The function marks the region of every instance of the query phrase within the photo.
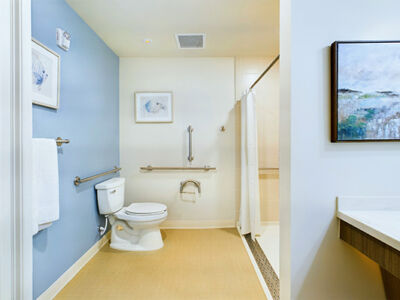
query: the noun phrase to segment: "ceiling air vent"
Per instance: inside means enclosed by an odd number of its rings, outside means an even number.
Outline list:
[[[176,38],[178,46],[181,49],[203,49],[205,46],[205,34],[176,34]]]

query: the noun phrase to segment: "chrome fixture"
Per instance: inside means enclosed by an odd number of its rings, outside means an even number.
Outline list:
[[[190,183],[194,184],[197,188],[199,193],[201,193],[201,183],[199,181],[193,180],[186,180],[180,183],[180,193],[183,193],[184,187],[189,183]]]
[[[180,170],[185,171],[183,170],[194,171],[216,171],[216,168],[205,165],[204,167],[154,167],[150,165],[146,166],[148,167],[141,167],[139,168],[143,171],[157,171],[155,170],[164,171],[169,171]]]
[[[66,144],[70,143],[70,140],[68,139],[62,139],[61,137],[57,137],[56,142],[57,146],[60,146],[58,147],[63,146],[61,145],[65,143]]]
[[[105,218],[105,225],[103,226],[99,226],[97,227],[98,229],[99,234],[100,232],[100,236],[103,236],[105,233],[107,229],[108,225],[108,215],[106,215]]]
[[[89,177],[85,178],[81,178],[78,176],[76,176],[74,182],[75,186],[79,186],[82,183],[98,178],[112,173],[116,173],[120,171],[122,169],[115,166],[114,169]]]
[[[189,133],[189,152],[188,161],[191,162],[195,159],[194,158],[192,154],[192,135],[193,129],[191,125],[189,125],[189,127],[187,129]]]

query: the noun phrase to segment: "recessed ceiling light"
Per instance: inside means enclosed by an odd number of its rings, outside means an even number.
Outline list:
[[[146,43],[147,45],[152,43],[152,40],[150,39],[145,39],[144,41],[145,45]]]

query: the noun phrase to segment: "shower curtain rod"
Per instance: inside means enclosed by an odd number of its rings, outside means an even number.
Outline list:
[[[257,79],[252,85],[251,84],[250,90],[254,88],[254,87],[263,77],[274,65],[279,59],[280,55],[278,53],[278,55],[270,64],[265,70]]]

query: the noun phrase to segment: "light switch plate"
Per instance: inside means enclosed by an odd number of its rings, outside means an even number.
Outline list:
[[[57,28],[56,33],[57,46],[66,51],[68,51],[70,47],[71,34],[64,30],[60,28]]]

